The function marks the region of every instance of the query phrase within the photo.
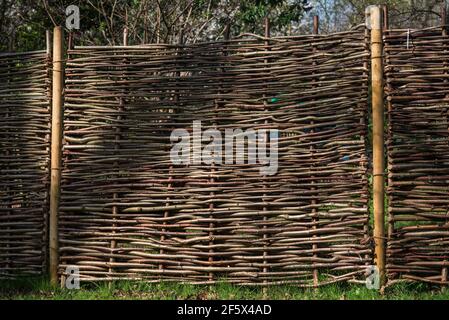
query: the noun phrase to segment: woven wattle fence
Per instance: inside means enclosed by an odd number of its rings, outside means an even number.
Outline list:
[[[203,284],[224,281],[247,285],[294,284],[300,286],[317,286],[341,281],[364,282],[366,266],[373,264],[373,244],[369,221],[368,146],[369,41],[365,30],[361,28],[342,33],[271,38],[247,36],[225,41],[186,45],[163,45],[96,47],[76,47],[69,50],[66,69],[61,194],[59,209],[59,235],[54,230],[57,214],[49,222],[50,130],[50,59],[45,51],[0,54],[0,278],[12,278],[18,275],[41,275],[48,265],[49,229],[60,237],[49,237],[59,245],[59,275],[65,277],[67,266],[78,266],[82,281],[136,279],[153,282],[174,281]],[[440,27],[418,30],[384,30],[385,86],[388,125],[387,145],[388,167],[388,192],[387,273],[389,284],[408,279],[448,285],[449,243],[449,42],[446,29]],[[246,159],[245,163],[228,162],[206,163],[174,164],[169,157],[175,142],[169,140],[174,129],[185,129],[193,147],[197,141],[191,125],[200,121],[202,130],[217,129],[221,134],[221,152],[230,150]],[[263,163],[249,164],[248,145],[242,153],[225,138],[228,129],[243,130],[234,134],[236,139],[251,130],[278,129],[278,164],[274,174],[262,173]],[[211,144],[204,136],[201,147],[193,150],[194,155]],[[267,138],[268,144],[268,155],[274,139]],[[378,217],[376,226],[382,228],[383,222]]]
[[[115,47],[76,47],[70,51],[66,69],[64,136],[61,202],[59,222],[60,246],[60,274],[69,265],[79,266],[82,280],[141,279],[148,281],[178,281],[194,283],[212,283],[220,281],[256,285],[288,283],[310,286],[340,281],[364,281],[365,266],[372,263],[372,247],[369,230],[367,164],[366,148],[369,50],[364,29],[335,34],[281,38],[243,38],[227,41],[188,45],[159,45]],[[203,130],[214,128],[224,132],[227,128],[280,130],[278,168],[276,175],[261,175],[259,164],[205,164],[175,165],[170,160],[170,133],[175,129],[192,130],[192,122],[199,120]]]
[[[387,270],[390,281],[397,278],[444,284],[448,284],[447,270],[449,263],[449,96],[449,39],[441,27],[422,30],[388,30],[385,34],[386,73],[388,101],[388,174],[389,218],[387,260]]]
[[[46,231],[48,203],[49,169],[50,100],[48,71],[50,60],[44,51],[10,54],[0,53],[0,215],[0,278],[8,278],[18,275],[39,275],[45,270],[47,246]]]

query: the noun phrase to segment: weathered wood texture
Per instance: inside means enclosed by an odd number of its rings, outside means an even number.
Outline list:
[[[50,80],[48,72],[50,61],[49,57],[45,51],[9,54],[0,53],[0,278],[8,278],[18,275],[39,275],[45,270],[47,247],[47,224],[49,173],[50,117]]]
[[[447,269],[449,262],[449,113],[449,84],[448,80],[449,40],[440,27],[421,30],[387,30],[384,37],[386,62],[385,67],[388,108],[388,137],[387,141],[388,163],[388,177],[389,219],[387,258],[387,270],[390,283],[398,279],[418,280],[442,284],[448,284]]]
[[[313,286],[313,269],[318,270],[319,285],[340,281],[364,281],[365,265],[372,264],[372,243],[369,233],[367,162],[366,151],[369,49],[365,31],[360,29],[343,33],[282,38],[242,38],[228,41],[190,45],[160,45],[113,47],[76,47],[70,51],[66,69],[65,113],[60,224],[60,273],[69,265],[80,266],[82,280],[134,279],[211,283],[226,279],[230,282],[253,285],[291,283],[303,286]],[[191,130],[193,120],[201,120],[203,128],[280,129],[279,168],[276,175],[261,176],[258,165],[205,164],[175,165],[170,162],[170,134],[175,127]]]

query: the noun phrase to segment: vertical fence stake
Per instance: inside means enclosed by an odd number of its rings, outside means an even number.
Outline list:
[[[46,30],[46,51],[47,55],[51,55],[51,32],[50,30]]]
[[[54,28],[53,41],[53,59],[52,104],[51,146],[51,173],[50,196],[49,238],[50,278],[52,284],[56,285],[58,281],[59,245],[58,240],[58,215],[60,196],[61,162],[62,128],[62,97],[63,83],[62,40],[63,34],[62,27],[59,26]]]
[[[387,227],[386,233],[387,233],[386,237],[387,241],[392,238],[395,231],[395,223],[393,218],[392,220],[392,209],[390,205],[387,214],[388,218]],[[383,17],[384,21],[383,25],[384,27],[383,34],[388,37],[390,28],[389,23],[389,18],[388,7],[384,4],[383,9]],[[391,116],[391,112],[393,107],[391,100],[387,99],[386,101],[387,113],[388,114],[387,118],[388,123],[392,123]],[[388,161],[388,169],[387,185],[393,185],[392,179],[393,179],[390,168],[390,162]],[[385,52],[385,58],[384,62],[385,62],[387,66],[391,65],[390,56]],[[386,85],[386,90],[391,93],[393,89],[391,84],[387,82]],[[392,135],[392,128],[388,125],[388,134],[387,141]],[[388,198],[389,203],[393,203],[391,195],[389,195]],[[388,160],[390,157],[389,150],[387,149]],[[387,77],[387,73],[385,76]]]
[[[369,6],[371,33],[371,75],[372,97],[372,117],[373,139],[373,198],[374,220],[375,261],[380,273],[381,286],[385,279],[385,247],[384,224],[384,114],[383,83],[383,66],[382,19],[381,8],[378,6]]]
[[[447,21],[446,1],[443,1],[441,5],[440,12],[441,10],[441,19],[442,33],[443,41],[447,39],[448,34],[446,25]],[[448,269],[446,265],[442,268],[441,277],[441,281],[445,283],[448,279]],[[443,64],[444,66],[444,83],[447,84],[447,74],[448,62],[446,59]],[[446,109],[446,118],[447,124],[449,121],[449,113],[447,107]],[[445,57],[447,53],[447,47],[445,43],[443,46],[445,53]],[[446,95],[445,98],[449,98],[449,95]],[[443,262],[447,262],[446,258]],[[449,132],[449,125],[448,127],[448,134]]]
[[[43,274],[49,274],[49,221],[50,199],[50,189],[47,184],[45,192],[45,203],[44,208],[45,220],[43,244],[43,249],[44,261],[43,270]],[[50,78],[52,70],[52,49],[51,30],[47,29],[46,33],[46,91],[47,89],[46,96],[48,101],[47,110],[49,116],[51,112],[52,92],[52,83]],[[50,164],[51,152],[51,118],[49,117],[47,125],[48,132],[45,136],[45,141],[47,145],[46,152],[49,157],[46,164],[47,178],[49,180],[51,176],[51,168]]]
[[[115,129],[115,135],[114,154],[119,158],[120,156],[119,154],[121,138],[121,130],[120,123],[123,119],[122,115],[124,112],[126,96],[126,91],[127,90],[123,89],[119,98],[118,114],[116,118],[118,125]],[[113,238],[110,243],[109,274],[113,277],[115,258],[114,257],[117,246],[117,242],[115,238],[116,231],[117,225],[117,215],[119,214],[119,210],[118,206],[114,204],[112,207],[112,230]],[[116,181],[120,181],[120,164],[119,160],[113,162],[114,171],[117,174]],[[126,26],[123,30],[123,47],[128,46],[128,29]],[[127,60],[125,57],[122,61],[125,66],[125,71],[121,74],[123,80],[126,76],[126,69]],[[119,201],[119,195],[115,190],[112,196],[115,203]],[[109,288],[111,288],[111,281],[109,284]],[[126,52],[123,53],[126,55]]]
[[[267,218],[265,214],[263,216],[263,240],[264,244],[263,259],[263,272],[264,274],[268,272],[268,267],[266,266],[267,262],[266,257],[267,259],[266,243],[268,235],[264,232],[267,228],[266,221],[267,223]],[[265,43],[264,43],[266,52],[271,49],[269,47],[270,43],[269,39],[271,35],[270,28],[271,27],[269,18],[267,13],[264,19],[264,29]],[[267,206],[266,208],[265,201],[267,196],[266,191],[266,177],[264,174],[263,179],[263,188],[264,192],[262,197],[262,201],[264,204],[262,209],[265,213],[267,210]],[[264,112],[267,113],[269,108],[267,101],[268,97],[267,93],[268,87],[265,87],[265,93],[263,94],[263,98]],[[265,278],[263,281],[263,298],[266,299],[267,297],[267,281]],[[268,63],[269,62],[267,58],[264,58],[264,64],[265,68],[269,68]],[[266,125],[268,124],[268,120],[265,120],[264,123]]]
[[[382,6],[383,14],[383,30],[388,30],[389,28],[389,12],[387,4]]]
[[[316,189],[315,184],[315,177],[312,173],[310,184],[312,185],[311,188],[312,193],[311,197],[314,198],[311,200],[312,210],[312,217],[313,224],[312,228],[316,231],[318,223],[317,212],[317,201],[315,197],[317,197]],[[313,265],[313,284],[315,288],[318,288],[319,278],[319,274],[318,269],[314,266],[316,260],[311,265]],[[318,36],[319,30],[319,16],[315,15],[313,18],[313,34]],[[317,254],[318,246],[315,240],[318,236],[314,235],[311,237],[314,239],[312,244],[313,256],[314,259],[318,258]],[[314,129],[315,121],[311,119],[310,123],[311,127],[310,132],[313,135],[315,131]],[[315,152],[315,148],[313,144],[309,148],[310,152],[313,158]],[[315,56],[317,49],[315,43],[313,46],[313,53]],[[312,64],[315,71],[317,64],[314,58]],[[311,171],[314,171],[314,163],[311,166]],[[312,73],[314,77],[313,82],[315,83],[315,72]],[[312,87],[317,88],[316,83]]]

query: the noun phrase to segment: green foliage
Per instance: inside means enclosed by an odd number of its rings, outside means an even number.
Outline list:
[[[54,25],[65,25],[65,8],[73,4],[80,7],[80,30],[75,32],[75,42],[79,45],[92,45],[121,44],[123,29],[127,26],[130,44],[162,42],[175,43],[179,41],[190,42],[204,41],[222,38],[226,29],[230,26],[232,35],[248,32],[263,33],[263,20],[266,15],[270,17],[273,32],[281,31],[292,23],[297,23],[309,8],[307,0],[239,0],[181,0],[177,1],[167,0],[132,0],[110,1],[93,0],[89,1],[73,0],[34,1],[30,0],[0,0],[0,17],[2,21],[0,28],[0,51],[17,51],[40,50],[45,47],[45,31],[52,29]]]
[[[293,23],[298,23],[302,18],[305,12],[309,11],[312,8],[309,4],[307,0],[259,0],[253,1],[248,0],[244,1],[241,1],[239,13],[237,14],[236,25],[242,29],[239,31],[260,32],[263,19],[267,16],[270,18],[271,27],[273,32],[280,31]]]
[[[344,30],[364,22],[365,17],[364,12],[366,6],[374,4],[386,4],[389,9],[390,23],[392,27],[418,28],[438,24],[440,0],[361,0],[357,1],[347,0],[181,0],[120,0],[116,1],[94,0],[0,0],[0,51],[13,51],[42,50],[45,46],[45,30],[52,29],[54,25],[65,25],[65,7],[73,4],[79,6],[81,17],[81,30],[75,33],[75,43],[79,45],[97,45],[118,44],[122,42],[124,28],[128,27],[129,43],[133,44],[163,42],[167,43],[208,41],[222,38],[226,35],[234,36],[244,33],[264,34],[264,17],[269,16],[272,35],[284,35],[288,33],[311,33],[311,15],[320,15],[320,29],[323,33]]]

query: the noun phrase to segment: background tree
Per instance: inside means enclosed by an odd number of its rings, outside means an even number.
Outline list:
[[[321,25],[323,32],[342,31],[365,22],[365,8],[370,5],[386,5],[389,10],[389,23],[391,28],[419,28],[438,25],[440,22],[440,8],[444,0],[315,0],[310,3],[313,7],[312,14],[318,14],[320,17]]]
[[[316,14],[320,16],[321,33],[345,30],[364,22],[364,11],[369,4],[385,4],[389,7],[391,27],[418,28],[439,24],[440,6],[443,0],[0,0],[0,51],[20,51],[41,49],[45,47],[45,30],[50,29],[55,25],[65,25],[65,8],[69,5],[74,4],[80,6],[81,20],[81,30],[75,33],[76,44],[94,45],[121,44],[123,29],[127,26],[130,44],[153,43],[177,43],[181,41],[187,43],[206,41],[247,33],[263,34],[263,18],[268,14],[271,22],[271,34],[276,35],[311,33],[312,16]]]
[[[245,32],[261,32],[263,17],[268,13],[273,22],[273,32],[284,32],[291,24],[298,23],[309,8],[307,0],[246,0],[242,1],[230,0],[71,0],[0,0],[1,9],[0,50],[30,50],[43,48],[45,30],[57,25],[65,25],[65,8],[69,5],[74,4],[80,6],[81,20],[81,30],[76,33],[77,43],[88,44],[119,44],[122,40],[122,33],[125,26],[129,29],[129,44],[148,43],[158,43],[195,42],[215,39],[238,34]]]

